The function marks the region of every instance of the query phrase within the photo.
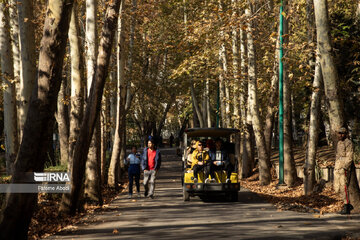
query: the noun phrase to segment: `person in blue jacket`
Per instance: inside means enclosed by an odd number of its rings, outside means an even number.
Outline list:
[[[139,198],[140,196],[140,162],[141,162],[139,153],[137,153],[137,149],[136,146],[133,146],[131,152],[128,156],[125,161],[126,164],[129,164],[128,172],[129,182],[129,198],[132,198],[133,190],[133,180],[135,177],[135,182],[138,195]]]
[[[155,183],[156,175],[161,165],[161,155],[160,150],[156,148],[155,143],[153,138],[151,138],[148,142],[148,147],[145,148],[143,154],[142,153],[141,165],[142,169],[144,172],[144,178],[143,182],[145,190],[145,194],[144,192],[145,197],[155,198],[154,197]]]
[[[225,170],[227,175],[226,183],[230,183],[230,177],[234,167],[231,163],[227,152],[222,146],[222,141],[219,137],[215,142],[215,149],[211,150],[210,151],[210,157],[211,161],[210,174],[212,179],[215,179],[215,171],[220,170]]]

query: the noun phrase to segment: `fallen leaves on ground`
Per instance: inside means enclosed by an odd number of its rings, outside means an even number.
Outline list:
[[[59,216],[58,211],[60,205],[61,199],[61,194],[46,194],[42,193],[38,195],[38,204],[37,208],[34,213],[29,229],[29,239],[41,239],[51,235],[61,230],[72,231],[78,229],[74,225],[79,223],[83,223],[91,218],[93,213],[100,211],[105,208],[108,207],[110,202],[123,190],[125,186],[122,186],[122,189],[116,191],[115,189],[107,187],[103,189],[103,205],[99,206],[93,202],[86,202],[84,205],[84,212],[78,214],[74,216]]]
[[[308,212],[320,214],[340,211],[343,203],[340,196],[334,192],[331,187],[325,187],[322,192],[313,194],[309,196],[304,196],[303,189],[302,181],[300,180],[292,187],[281,189],[277,189],[278,180],[273,178],[271,184],[267,186],[261,186],[255,176],[248,178],[241,181],[241,186],[250,190],[257,193],[267,201],[275,205],[280,211],[285,210],[289,210],[301,212]]]

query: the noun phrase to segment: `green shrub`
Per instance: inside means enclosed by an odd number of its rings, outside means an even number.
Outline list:
[[[66,172],[67,170],[67,166],[63,165],[57,165],[55,166],[50,166],[45,168],[44,171],[45,172]]]

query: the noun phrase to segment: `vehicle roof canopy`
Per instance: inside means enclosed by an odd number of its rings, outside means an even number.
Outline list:
[[[233,134],[239,133],[240,131],[240,130],[232,128],[190,128],[185,131],[188,137],[228,137]]]

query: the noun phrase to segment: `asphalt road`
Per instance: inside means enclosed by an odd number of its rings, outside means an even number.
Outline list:
[[[93,215],[85,222],[79,225],[70,227],[46,239],[223,239],[227,238],[234,239],[339,239],[346,234],[360,232],[360,215],[354,215],[350,217],[333,214],[318,215],[288,211],[279,211],[272,205],[259,198],[256,194],[243,189],[239,192],[239,202],[226,202],[220,198],[205,202],[196,197],[192,198],[190,202],[182,202],[182,190],[180,178],[181,174],[181,159],[175,155],[175,149],[161,149],[163,156],[163,163],[158,175],[154,199],[144,198],[127,199],[127,191],[119,195],[108,207]]]

